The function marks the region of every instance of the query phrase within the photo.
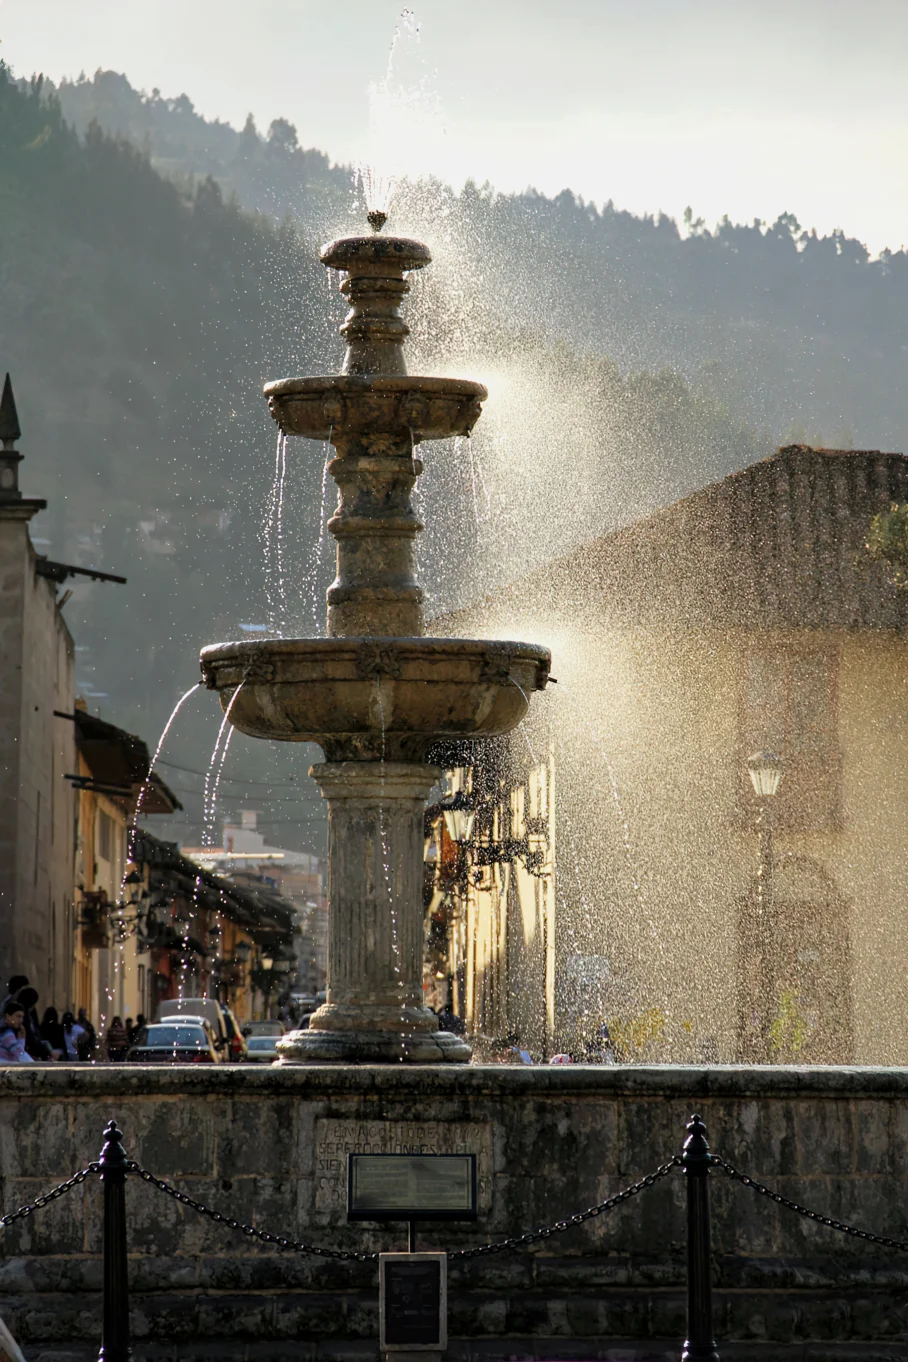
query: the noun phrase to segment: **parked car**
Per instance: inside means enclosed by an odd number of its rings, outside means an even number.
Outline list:
[[[127,1052],[127,1061],[132,1062],[157,1063],[219,1063],[212,1027],[204,1019],[192,1020],[180,1018],[172,1021],[147,1025],[141,1028],[134,1043]]]
[[[247,1040],[247,1054],[246,1058],[248,1062],[262,1064],[275,1062],[279,1057],[276,1046],[281,1035],[252,1035]]]
[[[278,1038],[283,1035],[285,1029],[282,1023],[278,1021],[253,1021],[242,1024],[242,1034],[247,1040],[251,1037],[261,1037],[265,1036]]]
[[[245,1058],[246,1047],[237,1022],[230,1008],[214,999],[195,997],[165,1000],[160,1003],[155,1021],[161,1022],[177,1015],[205,1017],[213,1029],[216,1049],[221,1060],[239,1061]]]

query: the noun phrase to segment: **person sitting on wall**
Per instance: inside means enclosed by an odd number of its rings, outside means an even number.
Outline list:
[[[51,1048],[51,1058],[56,1060],[63,1058],[64,1050],[63,1030],[59,1020],[57,1009],[50,1005],[45,1010],[41,1023],[40,1030],[42,1038]]]
[[[115,1015],[105,1037],[108,1062],[123,1062],[126,1058],[129,1042],[126,1030],[120,1017]]]
[[[61,1032],[63,1043],[63,1050],[62,1059],[66,1062],[78,1061],[81,1057],[80,1053],[82,1040],[85,1034],[83,1027],[74,1018],[72,1012],[68,1011],[63,1014],[61,1026]]]
[[[78,1042],[79,1059],[86,1063],[91,1060],[92,1054],[98,1045],[96,1032],[94,1027],[87,1015],[87,1010],[83,1007],[78,1010],[77,1023],[83,1030]]]
[[[52,1058],[52,1046],[42,1036],[36,1008],[39,997],[38,991],[29,985],[20,988],[15,996],[23,1008],[27,1051],[33,1060],[47,1060]]]
[[[24,1008],[17,998],[9,997],[3,1005],[3,1016],[0,1022],[0,1063],[14,1063],[33,1062],[26,1048],[26,1036]]]

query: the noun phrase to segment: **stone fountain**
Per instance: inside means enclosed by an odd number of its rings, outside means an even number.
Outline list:
[[[202,673],[234,726],[252,737],[319,744],[326,760],[312,767],[329,812],[329,946],[327,1002],[311,1017],[309,1031],[293,1033],[278,1044],[282,1062],[468,1062],[471,1050],[462,1038],[439,1030],[436,1017],[422,1002],[424,803],[440,772],[425,761],[428,747],[437,740],[491,737],[511,731],[526,714],[529,695],[547,684],[551,654],[534,644],[425,637],[422,592],[415,578],[415,539],[423,528],[411,505],[411,493],[423,466],[414,451],[423,441],[470,435],[488,392],[478,381],[408,376],[402,347],[409,330],[400,315],[409,273],[430,264],[430,252],[421,242],[374,233],[335,240],[321,250],[322,263],[338,272],[351,309],[340,329],[348,347],[340,376],[283,379],[264,388],[272,414],[284,434],[330,442],[336,453],[328,468],[339,489],[338,506],[327,526],[337,541],[335,581],[328,591],[327,637],[222,643],[202,650]]]

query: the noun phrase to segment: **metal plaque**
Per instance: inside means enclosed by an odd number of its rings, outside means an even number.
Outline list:
[[[477,1215],[476,1154],[435,1155],[385,1154],[371,1155],[350,1153],[348,1157],[347,1220],[440,1220],[475,1219]]]
[[[381,1254],[379,1258],[380,1280],[380,1350],[384,1352],[396,1349],[442,1352],[447,1346],[447,1255],[443,1253],[416,1253],[412,1254]]]

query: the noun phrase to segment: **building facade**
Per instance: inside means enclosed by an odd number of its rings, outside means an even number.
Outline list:
[[[22,496],[18,482],[21,457],[16,448],[20,430],[8,374],[0,403],[0,711],[0,981],[14,974],[26,974],[43,999],[58,995],[68,978],[73,902],[74,796],[64,777],[75,768],[73,727],[57,714],[71,710],[74,681],[74,644],[62,615],[62,603],[55,581],[44,574],[29,533],[29,522],[47,503]]]
[[[241,810],[239,823],[225,822],[221,847],[187,848],[185,853],[234,884],[254,891],[272,891],[294,906],[295,917],[293,931],[293,969],[283,982],[283,993],[296,993],[314,999],[326,986],[327,966],[328,911],[325,862],[317,856],[272,845],[258,829],[256,810]]]
[[[455,624],[549,643],[558,684],[536,700],[525,734],[509,742],[509,769],[492,816],[500,818],[548,781],[553,808],[543,938],[554,943],[554,1002],[539,957],[539,886],[521,874],[518,856],[489,890],[468,882],[460,895],[470,962],[463,1003],[475,1028],[487,1029],[490,989],[498,995],[491,1016],[496,1030],[524,1031],[542,1055],[556,1048],[585,1054],[602,1047],[601,1026],[609,1027],[608,1052],[625,1059],[732,1060],[898,1064],[908,1060],[908,929],[903,868],[908,822],[908,594],[897,590],[863,548],[874,515],[908,496],[908,460],[899,455],[793,446],[563,560]],[[758,801],[748,774],[748,756],[764,748],[782,757],[778,795]],[[473,784],[484,759],[478,746],[471,766],[454,775],[454,783]],[[481,831],[467,855],[483,859]],[[554,1005],[550,1037],[543,1021]]]

